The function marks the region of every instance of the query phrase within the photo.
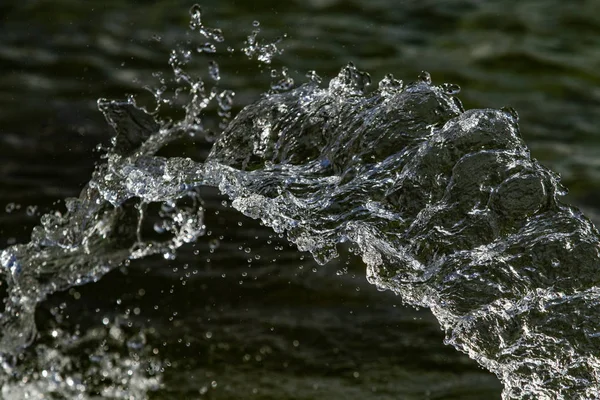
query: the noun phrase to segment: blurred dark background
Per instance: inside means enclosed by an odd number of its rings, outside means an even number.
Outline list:
[[[453,349],[443,345],[443,335],[429,311],[406,308],[395,294],[378,291],[366,282],[361,260],[345,251],[338,261],[320,267],[267,229],[233,211],[214,190],[205,189],[207,228],[212,234],[181,250],[176,260],[150,259],[138,261],[93,283],[52,297],[39,309],[40,341],[55,327],[78,334],[103,324],[102,320],[126,321],[128,331],[143,333],[145,346],[156,348],[164,367],[162,387],[146,395],[155,399],[238,398],[287,399],[500,399],[500,386],[496,378]],[[565,200],[581,208],[594,221],[600,221],[600,138],[598,127],[600,120],[600,0],[585,1],[371,0],[208,1],[201,2],[204,25],[222,28],[226,38],[222,48],[240,45],[253,28],[253,21],[260,21],[260,38],[271,40],[287,33],[280,47],[286,51],[274,61],[273,67],[286,66],[298,82],[311,69],[327,81],[350,61],[371,74],[375,85],[386,73],[411,82],[422,69],[431,72],[434,83],[453,82],[463,87],[460,97],[467,108],[513,106],[521,117],[521,132],[536,159],[559,174],[570,191]],[[27,240],[41,213],[62,208],[61,199],[78,195],[100,158],[95,146],[108,143],[111,133],[95,103],[100,97],[121,99],[132,93],[143,97],[143,85],[157,85],[158,74],[170,77],[169,52],[203,40],[188,30],[190,1],[8,0],[0,3],[0,248]],[[213,56],[221,64],[221,87],[236,91],[236,112],[269,88],[269,68],[249,61],[238,52]],[[188,70],[196,76],[206,75],[206,64],[198,54]],[[211,147],[208,143],[197,143],[195,151],[204,154]],[[85,356],[84,350],[70,354],[74,358]]]

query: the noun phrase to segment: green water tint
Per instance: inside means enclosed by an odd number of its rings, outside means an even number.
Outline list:
[[[594,227],[579,211],[558,201],[563,192],[556,175],[532,160],[518,130],[516,113],[511,110],[465,110],[456,97],[457,85],[432,86],[430,74],[422,73],[417,81],[406,85],[388,75],[375,90],[369,92],[370,77],[350,64],[323,89],[315,78],[293,90],[284,70],[272,74],[280,80],[261,99],[243,109],[230,123],[232,91],[205,88],[205,82],[184,71],[192,55],[184,49],[173,53],[170,61],[176,84],[182,84],[172,98],[165,98],[163,90],[153,91],[158,104],[177,105],[182,91],[189,95],[183,103],[183,118],[177,122],[158,119],[138,107],[133,99],[125,102],[99,101],[100,108],[117,133],[105,164],[99,166],[79,198],[68,200],[66,215],[44,215],[29,244],[10,247],[1,254],[9,296],[2,317],[2,344],[6,371],[16,367],[9,356],[18,354],[32,341],[35,330],[33,315],[37,304],[52,292],[99,279],[104,273],[133,259],[159,254],[171,260],[180,246],[206,234],[200,186],[216,186],[233,200],[233,207],[284,234],[303,251],[310,251],[320,264],[337,257],[339,243],[353,242],[367,267],[367,279],[381,288],[395,291],[407,303],[431,308],[446,333],[446,341],[498,375],[505,387],[504,398],[594,398],[599,391],[596,324],[598,235]],[[206,161],[157,155],[165,145],[186,137],[206,135],[202,115],[214,105],[224,128]],[[222,32],[202,26],[198,9],[192,9],[192,27],[209,40],[221,43]],[[52,389],[64,394],[69,382],[46,386],[43,373],[37,382],[39,394]],[[273,43],[264,51],[253,49],[246,54],[267,63]],[[159,379],[148,373],[140,379],[147,391],[157,387]],[[97,335],[128,341],[115,327]],[[220,82],[217,64],[211,63],[208,71],[213,81]],[[86,384],[77,389],[85,397]],[[246,43],[248,49],[254,45],[255,37]]]

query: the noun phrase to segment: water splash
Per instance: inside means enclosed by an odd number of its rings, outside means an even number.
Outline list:
[[[430,74],[422,72],[416,81],[406,85],[389,74],[370,92],[371,77],[350,63],[323,88],[315,72],[308,72],[309,81],[295,88],[285,69],[273,72],[273,88],[230,121],[233,92],[217,88],[207,89],[204,81],[184,71],[194,52],[181,49],[170,56],[178,93],[188,93],[184,117],[178,122],[160,120],[156,116],[162,104],[177,104],[177,98],[166,98],[163,90],[152,90],[159,106],[151,113],[137,106],[134,98],[124,102],[99,100],[99,107],[116,133],[111,150],[78,199],[67,200],[67,212],[43,216],[29,244],[10,247],[2,252],[3,278],[9,288],[5,309],[0,317],[2,332],[0,347],[6,361],[30,344],[35,334],[33,315],[37,304],[52,292],[98,279],[106,272],[130,260],[154,254],[175,258],[177,248],[204,234],[202,201],[199,190],[203,184],[218,187],[239,211],[273,228],[323,264],[336,257],[338,244],[354,242],[367,267],[367,279],[378,287],[395,291],[407,303],[431,308],[446,334],[446,341],[498,375],[504,385],[504,399],[549,398],[600,398],[600,335],[595,311],[599,302],[598,273],[599,232],[578,210],[559,202],[564,192],[556,175],[533,160],[519,133],[515,110],[465,110],[456,96],[461,88],[451,84],[433,85]],[[182,157],[157,157],[159,149],[179,138],[204,134],[203,116],[209,105],[216,102],[223,129],[205,163]],[[221,31],[202,25],[200,8],[193,7],[191,28],[210,41],[198,53],[212,53],[224,39]],[[274,43],[258,44],[258,24],[241,51],[267,64],[279,50]],[[221,83],[218,67],[213,61],[206,68],[214,83]],[[157,216],[147,212],[151,203],[161,205]]]
[[[234,198],[233,206],[251,218],[259,218],[278,232],[283,232],[303,251],[310,251],[321,264],[337,256],[336,244],[350,240],[359,246],[370,283],[397,292],[407,303],[431,308],[446,333],[446,341],[498,375],[505,385],[504,398],[599,398],[598,326],[594,317],[598,299],[598,231],[578,210],[561,203],[558,198],[565,193],[556,175],[533,160],[520,135],[514,110],[465,110],[454,95],[459,89],[451,85],[432,86],[429,74],[421,74],[418,81],[405,86],[387,76],[375,92],[364,95],[365,75],[349,65],[324,89],[309,83],[288,93],[270,96],[242,110],[214,146],[205,167],[223,192]]]
[[[128,332],[128,328],[117,321],[89,330],[83,335],[74,335],[58,328],[52,329],[47,337],[40,338],[35,350],[35,354],[28,354],[28,367],[25,374],[21,371],[12,371],[15,376],[11,381],[3,385],[1,391],[2,398],[8,400],[19,400],[23,399],[42,400],[50,398],[91,399],[99,398],[119,400],[142,399],[147,398],[148,393],[158,390],[162,385],[162,374],[165,368],[148,344],[144,330],[137,332]]]

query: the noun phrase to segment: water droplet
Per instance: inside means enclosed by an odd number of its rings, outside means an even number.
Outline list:
[[[430,73],[426,71],[422,71],[418,76],[418,80],[431,86],[432,80]]]
[[[236,93],[230,90],[224,90],[218,94],[216,98],[219,108],[223,111],[228,111],[232,109],[235,94]]]
[[[200,5],[196,4],[194,4],[190,9],[189,13],[191,18],[190,23],[190,29],[194,30],[202,26],[201,18],[202,16],[202,10]]]
[[[210,77],[215,81],[219,81],[221,79],[220,77],[220,73],[218,64],[215,61],[211,60],[208,65],[209,73]]]
[[[517,111],[512,107],[502,107],[501,110],[507,114],[514,122],[518,122],[519,120],[519,116]]]
[[[285,35],[277,38],[271,42],[258,41],[257,38],[261,28],[256,27],[248,37],[245,42],[245,46],[241,49],[247,57],[251,59],[255,57],[259,61],[266,64],[270,64],[274,56],[281,54],[284,51],[277,46],[283,39]]]
[[[278,93],[286,91],[291,89],[294,85],[294,79],[288,76],[288,68],[284,67],[279,71],[275,69],[271,70],[271,77],[275,79],[272,81],[271,86],[272,91]]]
[[[307,72],[306,77],[309,78],[310,82],[317,83],[315,84],[319,84],[322,82],[322,78],[313,70],[311,70]]]
[[[201,33],[207,38],[213,40],[216,42],[220,43],[224,42],[225,38],[221,29],[217,28],[202,28]]]
[[[389,95],[398,93],[402,91],[403,87],[403,81],[394,78],[392,74],[387,74],[379,83],[379,89],[383,95]]]
[[[461,89],[459,85],[455,84],[445,83],[441,85],[440,84],[440,89],[446,94],[452,96],[458,95],[459,94]]]
[[[359,94],[364,94],[366,87],[371,84],[371,79],[368,73],[358,70],[353,63],[348,63],[346,67],[342,68],[339,74],[335,78],[330,81],[329,88],[331,92],[340,92],[354,95]]]
[[[216,53],[217,50],[215,45],[212,43],[211,43],[208,42],[203,45],[196,48],[198,49],[196,49],[198,53]]]
[[[139,351],[144,348],[144,347],[146,343],[146,337],[144,333],[143,332],[139,332],[136,334],[128,340],[126,344],[129,349],[135,351]]]
[[[32,217],[36,215],[38,207],[35,205],[31,205],[27,207],[26,212],[27,216],[28,216]]]

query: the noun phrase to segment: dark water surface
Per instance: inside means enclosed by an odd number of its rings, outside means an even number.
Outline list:
[[[53,296],[38,309],[39,340],[21,357],[32,365],[29,379],[2,389],[4,398],[24,398],[23,389],[33,398],[45,398],[50,386],[28,387],[46,370],[61,371],[59,381],[75,380],[72,391],[57,389],[55,398],[75,398],[76,393],[86,393],[86,398],[227,399],[250,398],[275,399],[469,399],[500,398],[501,387],[496,378],[467,357],[442,344],[443,335],[429,311],[403,307],[399,297],[366,284],[362,261],[348,253],[322,267],[266,228],[222,204],[224,198],[209,188],[203,194],[209,235],[179,251],[177,260],[142,259],[97,281]],[[581,208],[595,223],[599,222],[598,104],[600,100],[600,16],[600,2],[526,1],[522,2],[436,1],[353,1],[315,0],[286,2],[203,2],[207,22],[224,30],[227,43],[242,42],[259,19],[262,37],[273,38],[288,33],[274,66],[286,65],[295,77],[313,69],[328,79],[350,60],[378,80],[388,73],[408,80],[427,69],[436,82],[453,82],[462,86],[461,98],[467,108],[513,106],[520,114],[522,136],[538,161],[562,175],[563,184],[571,190],[566,200]],[[112,135],[96,105],[97,97],[122,98],[127,94],[142,94],[141,86],[157,83],[156,73],[171,74],[167,61],[170,51],[187,40],[190,2],[25,1],[0,4],[0,205],[8,207],[0,216],[0,247],[26,241],[41,212],[62,208],[59,199],[78,195],[101,155],[93,149]],[[236,91],[235,112],[269,88],[269,72],[235,55],[218,58],[223,86]],[[137,357],[161,370],[155,383],[126,362]],[[97,347],[114,356],[99,368],[89,366]],[[68,347],[69,335],[88,338]],[[47,350],[57,346],[61,349],[54,356]],[[209,144],[195,151],[207,153]],[[217,248],[213,238],[222,237]]]

